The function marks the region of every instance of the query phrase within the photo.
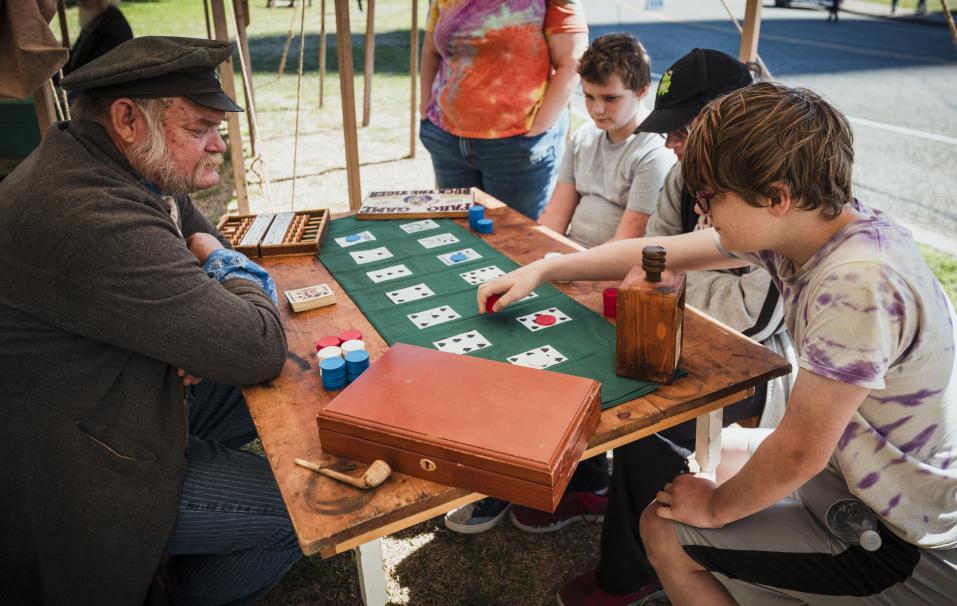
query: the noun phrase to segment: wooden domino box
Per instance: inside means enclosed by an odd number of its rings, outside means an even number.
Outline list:
[[[222,217],[217,227],[237,251],[252,257],[284,256],[308,254],[317,254],[323,237],[329,227],[330,213],[326,208],[293,212],[269,213],[254,215],[229,215]]]

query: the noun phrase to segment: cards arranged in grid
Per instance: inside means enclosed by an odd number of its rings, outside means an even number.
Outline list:
[[[469,271],[459,274],[467,283],[474,286],[479,285],[494,278],[505,274],[505,272],[495,265],[489,266]]]
[[[419,239],[418,241],[420,245],[427,249],[458,243],[459,239],[451,233],[444,233]]]
[[[566,361],[568,358],[556,349],[550,345],[546,345],[506,358],[510,363],[531,368],[544,369]]]
[[[373,282],[378,283],[390,280],[412,275],[413,273],[408,267],[403,264],[396,265],[368,272],[365,273]]]
[[[335,241],[341,247],[347,247],[362,243],[376,240],[375,236],[370,231],[364,231],[336,238]]]
[[[412,286],[385,293],[386,297],[395,304],[400,304],[433,296],[436,294],[424,283],[420,283]]]
[[[385,246],[361,251],[350,252],[350,254],[357,264],[364,264],[379,261],[393,257],[393,254]]]
[[[518,317],[517,321],[531,331],[536,332],[543,329],[570,321],[572,319],[557,308],[554,307]]]
[[[423,311],[410,314],[406,314],[410,321],[420,329],[428,328],[440,324],[460,318],[462,316],[446,304],[438,307]]]
[[[444,352],[460,354],[465,354],[492,346],[490,342],[476,330],[471,330],[466,332],[433,342],[433,345],[439,350]]]
[[[426,219],[404,224],[399,226],[402,230],[408,234],[412,234],[432,229],[438,228],[440,225],[431,219]]]
[[[460,250],[438,255],[438,259],[447,266],[450,266],[482,258],[482,255],[470,248]]]

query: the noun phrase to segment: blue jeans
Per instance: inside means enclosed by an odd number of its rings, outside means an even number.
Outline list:
[[[264,595],[302,555],[287,512],[269,465],[264,457],[237,449],[257,436],[240,388],[205,381],[193,387],[189,414],[190,430],[185,478],[175,525],[166,545],[168,582],[167,587],[176,604],[247,604]]]
[[[520,135],[499,139],[482,139],[458,137],[441,129],[426,119],[421,122],[419,137],[431,156],[438,188],[454,188],[477,187],[497,198],[533,220],[537,219],[547,203],[555,184],[565,145],[565,138],[568,128],[568,115],[565,111],[558,121],[545,133],[532,137]]]

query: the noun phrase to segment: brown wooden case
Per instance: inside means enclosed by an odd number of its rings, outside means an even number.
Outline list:
[[[600,414],[600,384],[593,380],[397,343],[317,415],[323,451],[365,462],[382,459],[399,472],[475,491],[542,510],[554,511],[579,460],[597,426]]]
[[[237,251],[251,257],[283,256],[307,254],[317,254],[323,237],[327,231],[331,218],[328,209],[317,209],[293,212],[269,213],[254,215],[224,215],[216,226]]]

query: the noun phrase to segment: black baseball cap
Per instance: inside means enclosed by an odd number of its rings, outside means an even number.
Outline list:
[[[62,80],[63,89],[77,89],[82,95],[111,98],[150,98],[183,96],[204,107],[227,112],[240,112],[244,111],[222,89],[215,69],[232,55],[233,47],[231,43],[204,39],[158,36],[145,36],[127,41],[71,73]]]
[[[637,126],[635,132],[645,132],[666,133],[678,130],[691,122],[710,101],[752,83],[752,76],[747,66],[733,57],[717,50],[696,48],[678,60],[663,74],[656,93],[654,108],[647,118]]]

